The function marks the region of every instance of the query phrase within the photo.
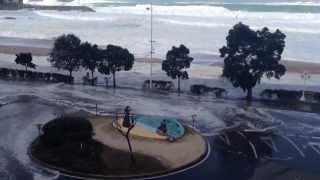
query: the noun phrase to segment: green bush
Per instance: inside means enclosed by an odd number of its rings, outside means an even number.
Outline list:
[[[66,75],[55,73],[46,73],[34,71],[29,71],[12,69],[4,68],[0,68],[0,78],[3,79],[9,79],[11,78],[13,80],[23,80],[34,81],[36,80],[41,81],[58,82],[62,82],[71,84],[74,82],[74,78]]]
[[[91,124],[87,119],[78,117],[72,117],[64,116],[66,117],[61,117],[53,120],[47,123],[43,126],[43,134],[41,138],[45,145],[56,146],[69,142],[82,142],[87,141],[92,139],[93,131],[92,125]]]
[[[9,69],[5,68],[0,68],[0,77],[3,78],[8,78],[9,76],[9,72],[10,74]]]
[[[289,101],[299,101],[302,96],[302,91],[288,90],[279,89],[277,90],[269,89],[265,89],[260,95],[262,96],[270,99],[273,95],[277,95],[276,96],[278,100]]]
[[[190,87],[191,94],[192,93],[198,95],[206,94],[212,92],[217,97],[221,97],[226,96],[227,92],[225,89],[217,87],[211,87],[201,84],[195,84]]]

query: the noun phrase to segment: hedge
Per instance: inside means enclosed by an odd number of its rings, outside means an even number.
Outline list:
[[[172,90],[174,87],[174,83],[171,81],[156,80],[152,80],[152,88],[155,89],[161,90],[168,91]],[[150,87],[150,80],[145,80],[147,81],[144,81],[143,85],[143,89],[146,89]]]
[[[78,117],[69,117],[65,116],[67,117],[60,117],[53,120],[45,124],[42,129],[43,133],[42,137],[41,135],[41,140],[47,145],[51,146],[55,146],[63,144],[67,142],[77,142],[86,141],[92,139],[93,133],[93,128],[91,124],[87,119]]]
[[[206,94],[211,92],[215,94],[216,97],[221,97],[226,95],[227,93],[227,91],[225,89],[217,87],[211,87],[201,84],[194,84],[196,85],[192,85],[190,88],[191,93],[198,95]]]
[[[302,91],[288,90],[277,89],[277,90],[270,89],[266,89],[259,95],[264,97],[268,99],[270,99],[271,97],[275,97],[279,100],[292,101],[299,101],[301,99],[302,95]]]
[[[0,68],[0,77],[1,79],[20,80],[37,81],[56,82],[72,83],[74,82],[74,78],[66,75],[55,73],[46,73],[34,71],[27,71],[15,69],[4,68]]]

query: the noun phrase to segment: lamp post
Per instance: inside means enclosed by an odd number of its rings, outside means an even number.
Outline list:
[[[153,42],[154,44],[153,37],[153,5],[152,0],[151,1],[150,6],[151,7],[146,9],[149,10],[150,10],[150,77],[149,88],[152,89],[152,82],[153,66],[153,57],[154,51]]]
[[[304,84],[304,89],[302,94],[301,101],[305,101],[306,100],[305,97],[305,90],[307,82],[307,79],[308,81],[311,77],[311,75],[307,72],[303,72],[301,75],[302,80],[303,78]]]

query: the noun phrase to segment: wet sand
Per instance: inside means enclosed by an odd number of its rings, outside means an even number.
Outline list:
[[[307,72],[311,74],[320,74],[320,63],[304,62],[295,61],[285,60],[281,60],[281,64],[285,65],[287,69],[287,72],[292,73],[300,73]],[[221,63],[214,63],[210,65],[210,66],[222,68],[223,66],[223,60],[221,60]]]
[[[192,164],[198,161],[205,155],[207,146],[206,142],[202,136],[187,128],[186,133],[182,138],[176,141],[171,142],[164,140],[160,140],[148,139],[140,137],[134,136],[131,137],[132,147],[133,145],[133,151],[154,157],[161,161],[165,165],[171,169],[181,168],[182,167],[189,164]],[[95,133],[95,139],[107,145],[121,150],[128,151],[128,146],[125,137],[120,134],[112,125],[112,118],[104,117],[96,117],[89,119],[93,125]]]
[[[38,56],[48,56],[50,49],[48,48],[42,47],[44,48],[39,47],[35,47],[19,46],[4,45],[0,45],[0,53],[7,54],[13,54],[24,53],[31,52],[33,55]]]
[[[144,137],[156,140],[167,140],[167,136],[163,136],[158,134],[159,133],[153,132],[152,132],[149,130],[140,126],[135,126],[130,132],[131,135],[137,136]],[[113,122],[113,126],[116,128],[117,128],[124,133],[126,133],[128,129],[122,126],[123,120],[122,116],[121,118],[117,119],[119,120]]]

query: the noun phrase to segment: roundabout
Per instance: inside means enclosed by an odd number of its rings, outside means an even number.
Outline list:
[[[154,116],[139,115],[138,117],[143,119],[134,127],[130,136],[130,140],[132,147],[132,154],[135,160],[134,164],[130,160],[130,153],[126,139],[122,132],[126,131],[124,127],[119,129],[119,126],[123,120],[123,116],[119,115],[99,116],[89,115],[85,118],[91,123],[93,133],[92,140],[79,143],[69,142],[54,148],[45,147],[41,140],[43,135],[34,140],[29,149],[29,155],[34,162],[46,169],[58,171],[61,175],[85,179],[87,178],[100,179],[147,179],[175,174],[194,167],[202,163],[208,156],[210,152],[210,148],[206,139],[189,127],[181,125],[177,119],[167,119],[168,127],[172,126],[166,135],[156,130],[156,128],[147,127],[143,122],[148,124],[147,119],[152,118],[152,124],[161,124],[160,119],[164,120],[158,116]],[[91,155],[86,155],[87,151]],[[78,152],[83,148],[82,152]],[[174,128],[176,132],[173,133]]]

